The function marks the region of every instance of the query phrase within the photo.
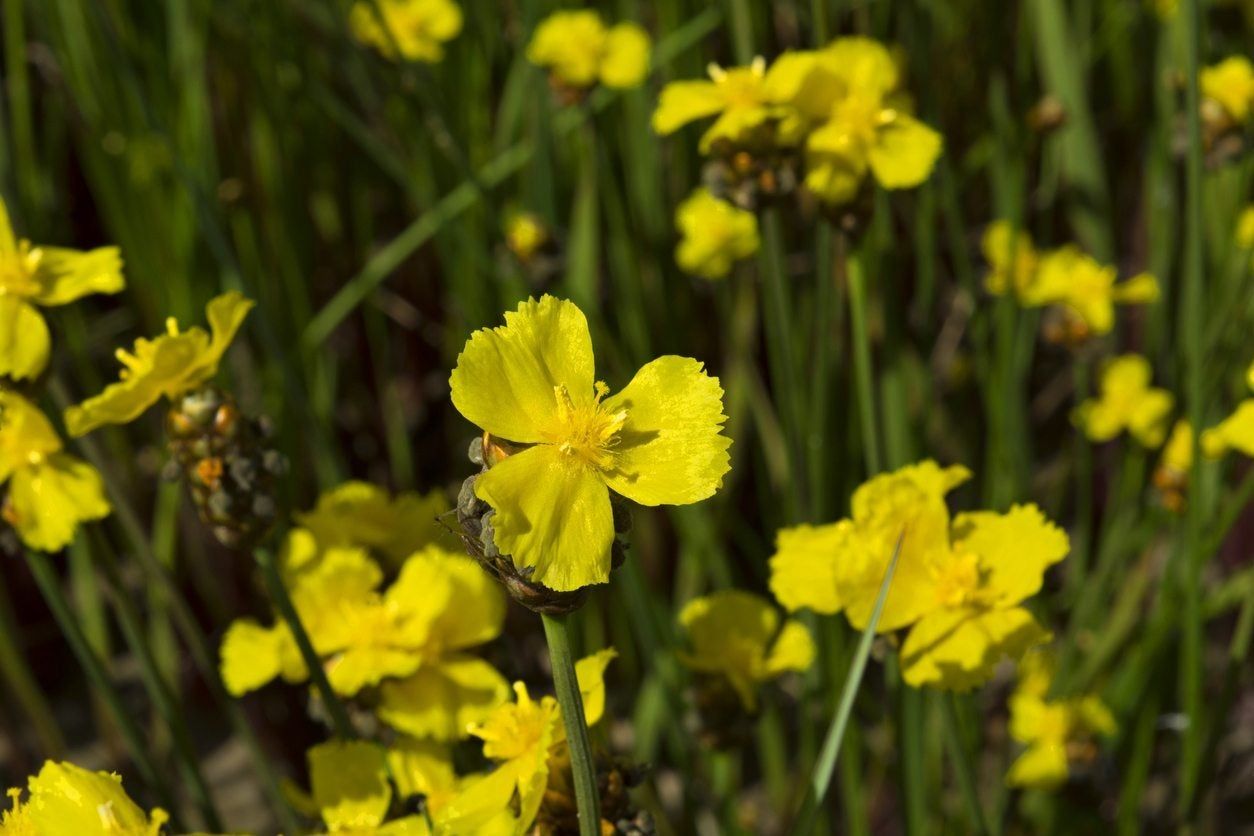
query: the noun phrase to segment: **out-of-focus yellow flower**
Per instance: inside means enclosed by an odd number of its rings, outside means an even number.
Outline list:
[[[291,591],[292,601],[337,693],[352,697],[366,687],[379,687],[378,717],[405,734],[447,740],[464,736],[468,724],[484,718],[508,693],[508,684],[490,664],[464,651],[499,636],[504,616],[504,596],[490,578],[464,557],[431,545],[407,559],[397,580],[382,594],[376,591],[383,576],[377,565],[360,549],[327,549],[316,570],[302,575]],[[221,665],[225,686],[236,696],[257,689],[279,675],[290,682],[304,681],[308,673],[284,621],[268,628],[248,618],[231,624],[222,642]]]
[[[609,489],[645,506],[690,504],[713,495],[730,467],[721,386],[695,359],[666,355],[643,366],[624,390],[613,396],[605,384],[596,380],[591,340],[585,316],[575,304],[546,295],[538,302],[532,298],[505,315],[506,326],[475,332],[458,358],[450,380],[453,404],[467,419],[497,438],[530,446],[497,462],[475,481],[476,495],[492,507],[495,544],[521,570],[532,569],[530,580],[559,592],[608,581],[614,535]]]
[[[665,86],[653,112],[653,130],[664,137],[699,119],[719,117],[701,136],[700,152],[707,155],[716,142],[747,144],[767,124],[775,125],[770,134],[770,144],[795,145],[803,136],[800,122],[794,109],[781,104],[769,92],[776,85],[774,68],[767,74],[765,59],[755,58],[749,66],[734,66],[727,70],[714,63],[709,65],[710,81],[673,81]]]
[[[949,514],[944,497],[948,491],[970,478],[970,472],[960,465],[944,468],[929,460],[871,478],[854,492],[851,503],[852,517],[821,526],[801,525],[778,532],[776,551],[770,562],[770,587],[777,600],[789,611],[808,608],[825,615],[845,611],[852,626],[865,629],[899,537],[904,533],[899,560],[878,625],[878,632],[889,632],[912,624],[934,606],[931,594],[933,583],[932,567],[947,546]]]
[[[1250,457],[1254,457],[1254,399],[1248,399],[1241,402],[1230,416],[1214,427],[1203,431],[1200,441],[1204,454],[1209,458],[1218,459],[1232,449]]]
[[[122,261],[117,247],[104,247],[85,252],[65,248],[33,245],[29,240],[17,238],[11,224],[5,203],[0,198],[0,375],[19,379],[34,378],[46,368],[50,352],[50,337],[47,325],[35,306],[61,306],[93,293],[116,293],[123,289]]]
[[[642,83],[648,72],[651,48],[649,36],[639,25],[629,22],[607,27],[597,12],[590,10],[556,11],[540,23],[527,47],[526,56],[532,64],[548,69],[554,78],[564,86],[579,89],[588,88],[599,82],[607,87],[622,89],[636,87]]]
[[[1091,761],[1096,755],[1094,738],[1113,736],[1117,728],[1114,717],[1102,701],[1093,695],[1054,700],[1046,699],[1054,674],[1052,657],[1045,651],[1027,653],[1020,664],[1019,685],[1010,699],[1010,734],[1026,748],[1010,767],[1006,779],[1008,785],[1048,790],[1055,789],[1067,780],[1071,763]]]
[[[728,274],[734,261],[749,257],[758,250],[760,243],[757,220],[755,215],[715,196],[703,187],[695,190],[679,207],[676,214],[676,223],[683,237],[676,250],[676,260],[680,267],[687,272],[708,279],[722,278]]]
[[[1009,221],[997,220],[987,227],[981,239],[981,249],[990,270],[985,278],[985,287],[991,293],[999,296],[1005,294],[1008,290],[1022,297],[1035,280],[1039,262],[1039,257],[1029,234],[1022,229],[1016,230]]]
[[[690,640],[691,652],[680,653],[681,661],[693,670],[725,677],[737,693],[745,710],[753,714],[757,709],[757,693],[759,685],[790,671],[805,671],[811,666],[815,652],[813,641],[807,628],[797,620],[789,620],[780,628],[778,612],[769,602],[756,595],[744,591],[728,590],[692,600],[681,611],[679,619]]]
[[[308,797],[289,788],[298,807],[320,818],[327,829],[326,833],[359,836],[428,836],[430,829],[424,817],[413,815],[386,821],[394,792],[389,781],[390,764],[387,751],[381,745],[364,741],[332,741],[313,746],[307,753],[311,791]]]
[[[1163,503],[1170,511],[1179,512],[1184,508],[1186,490],[1193,462],[1193,452],[1194,436],[1191,425],[1186,419],[1180,419],[1175,424],[1163,449],[1152,479],[1162,498]]]
[[[1070,548],[1066,533],[1052,524],[1035,505],[1015,505],[1005,514],[984,511],[960,514],[953,521],[951,540],[932,560],[931,609],[913,626],[901,649],[902,678],[913,687],[930,686],[948,690],[966,690],[986,682],[1001,659],[1018,659],[1026,649],[1048,640],[1049,634],[1020,603],[1040,590],[1045,570],[1065,557]]]
[[[56,552],[70,544],[80,523],[105,518],[111,511],[99,473],[90,465],[62,451],[62,443],[49,421],[36,406],[15,392],[0,389],[0,485],[8,482],[8,493],[0,510],[0,516],[13,527],[26,545],[39,551]]]
[[[1161,22],[1166,23],[1174,19],[1177,13],[1179,5],[1179,0],[1146,0],[1146,4],[1150,7]]]
[[[527,212],[515,212],[506,219],[505,237],[508,248],[520,262],[527,264],[534,256],[549,240],[548,230],[537,215]]]
[[[1249,120],[1254,104],[1254,64],[1245,56],[1232,56],[1212,66],[1203,68],[1199,76],[1200,90],[1203,100],[1203,109],[1218,107],[1222,112],[1224,119],[1234,125],[1243,125]]]
[[[136,339],[132,351],[120,349],[115,354],[123,366],[119,382],[110,385],[100,394],[65,411],[66,428],[72,436],[79,437],[105,424],[125,424],[135,419],[164,396],[173,399],[204,384],[216,375],[220,361],[254,303],[234,290],[211,300],[206,309],[210,333],[197,326],[181,332],[177,322],[171,317],[166,323],[167,333],[150,340],[145,338]]]
[[[1083,401],[1075,411],[1074,419],[1091,441],[1100,442],[1112,440],[1125,430],[1145,447],[1155,448],[1163,443],[1175,398],[1166,390],[1149,386],[1153,372],[1147,359],[1138,355],[1127,354],[1110,361],[1103,370],[1100,383],[1100,397]]]
[[[771,565],[771,590],[789,611],[807,607],[826,614],[844,610],[855,628],[865,629],[899,537],[902,549],[877,627],[881,633],[911,627],[901,651],[903,678],[912,685],[966,690],[986,680],[998,660],[1016,657],[1048,634],[1019,603],[1039,591],[1044,571],[1068,552],[1067,536],[1032,505],[1015,506],[1008,513],[978,512],[957,515],[952,524],[943,496],[971,475],[962,467],[940,468],[935,462],[927,461],[872,478],[853,494],[851,518],[826,526],[802,526],[781,531]]]
[[[481,833],[488,822],[499,823],[503,814],[508,814],[515,834],[525,834],[537,815],[548,783],[550,769],[564,758],[565,732],[560,706],[555,698],[546,695],[537,702],[532,699],[524,683],[515,682],[515,702],[503,704],[485,721],[472,729],[472,734],[484,740],[484,756],[498,764],[492,772],[467,784],[436,818],[437,831],[452,833]],[[604,670],[617,654],[611,647],[580,660],[575,666],[588,726],[594,725],[603,717],[605,701]]]
[[[885,46],[867,37],[839,38],[820,51],[792,54],[777,62],[771,88],[779,103],[792,106],[816,126],[809,134],[806,144],[806,185],[823,201],[838,205],[852,201],[868,171],[886,190],[916,187],[928,178],[943,147],[942,135],[910,115],[910,101],[900,87],[901,79],[897,64]]]
[[[1063,306],[1082,321],[1089,331],[1098,335],[1108,334],[1114,325],[1114,304],[1145,304],[1157,300],[1159,291],[1156,279],[1148,273],[1142,273],[1116,284],[1117,270],[1112,266],[1104,266],[1072,244],[1044,254],[1040,259],[1037,273],[1020,294],[1023,304],[1037,306],[1056,304]]]
[[[46,761],[38,774],[28,779],[29,798],[23,802],[18,791],[9,791],[15,805],[0,821],[0,832],[9,836],[148,836],[157,836],[168,819],[167,813],[158,807],[147,814],[124,792],[119,775],[106,772],[93,772],[67,762]]]
[[[436,63],[442,60],[444,53],[444,44],[457,36],[462,29],[463,17],[460,7],[451,0],[358,0],[350,11],[349,24],[355,37],[361,42],[373,47],[386,57],[395,59],[398,49],[402,59]]]
[[[381,553],[393,566],[398,566],[409,556],[440,539],[444,532],[436,518],[448,509],[447,499],[439,490],[428,493],[404,492],[393,498],[384,488],[364,482],[352,481],[323,493],[311,511],[296,515],[296,521],[312,535],[317,547],[362,547]],[[296,562],[288,560],[284,566],[297,569]],[[310,546],[306,545],[301,551],[305,553]]]
[[[402,737],[387,748],[387,760],[389,771],[399,797],[405,799],[421,795],[424,800],[424,806],[433,816],[439,813],[455,795],[459,786],[466,779],[459,779],[455,772],[450,744],[438,741],[408,737]]]

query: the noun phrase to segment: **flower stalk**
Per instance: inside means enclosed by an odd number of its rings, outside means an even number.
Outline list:
[[[567,616],[558,616],[541,613],[552,666],[556,695],[560,705],[570,753],[570,763],[575,786],[580,836],[598,836],[600,832],[600,801],[594,760],[592,755],[581,692],[577,680],[570,646]]]

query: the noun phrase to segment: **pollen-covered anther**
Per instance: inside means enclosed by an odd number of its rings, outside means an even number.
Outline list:
[[[618,435],[626,421],[628,413],[624,408],[613,412],[603,408],[602,401],[609,391],[605,383],[598,381],[595,386],[596,396],[592,401],[577,405],[564,385],[554,387],[557,404],[556,424],[551,433],[551,442],[566,454],[577,456],[590,465],[607,470],[613,468],[615,459],[614,449],[618,443]]]

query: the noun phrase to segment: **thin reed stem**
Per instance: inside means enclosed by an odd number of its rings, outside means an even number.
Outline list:
[[[591,750],[581,693],[577,680],[570,645],[567,617],[541,614],[550,655],[556,693],[562,712],[569,750],[578,810],[579,830],[581,836],[600,836],[600,803],[595,766]]]
[[[942,701],[945,734],[959,787],[968,816],[971,833],[986,836],[989,832],[978,793],[975,771],[964,742],[956,703],[957,697],[952,693],[948,693]]]
[[[867,319],[867,299],[864,276],[861,263],[854,254],[847,260],[851,334],[853,345],[855,388],[867,475],[876,475],[881,469],[880,444],[872,377],[871,350]]]
[[[262,574],[267,591],[280,616],[289,628],[298,647],[312,682],[322,700],[337,736],[345,740],[352,740],[358,737],[351,723],[346,708],[331,686],[321,659],[313,645],[280,575],[274,554],[266,548],[258,548],[253,553]]]

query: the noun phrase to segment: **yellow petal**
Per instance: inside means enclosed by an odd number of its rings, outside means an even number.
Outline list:
[[[771,102],[793,108],[805,119],[815,123],[823,122],[828,118],[837,97],[841,92],[842,86],[830,60],[814,51],[790,51],[782,54],[774,61],[765,76],[763,84],[767,97]]]
[[[10,255],[16,252],[18,248],[18,244],[5,201],[0,197],[0,258]]]
[[[432,813],[438,813],[451,797],[457,783],[452,760],[452,750],[448,744],[410,737],[399,739],[388,748],[387,757],[390,773],[400,799],[407,799],[417,795],[426,796],[426,804]]]
[[[394,565],[398,565],[415,552],[445,537],[446,530],[439,524],[438,516],[449,508],[443,492],[434,491],[424,494],[410,492],[399,494],[394,498],[384,489],[368,483],[352,481],[323,493],[312,511],[296,515],[297,522],[306,528],[320,546],[356,546],[375,549],[384,554]]]
[[[17,470],[11,477],[5,515],[25,544],[38,551],[57,552],[71,543],[80,524],[106,517],[111,511],[99,473],[90,465],[66,453],[57,452],[49,455],[39,464]]]
[[[729,272],[734,261],[748,257],[759,249],[759,236],[756,216],[714,196],[705,188],[698,188],[676,210],[676,224],[683,237],[676,251],[676,261],[684,271],[709,279],[721,278]]]
[[[1251,109],[1254,105],[1254,66],[1248,58],[1236,54],[1212,66],[1203,68],[1199,75],[1199,81],[1202,96],[1219,104],[1234,123],[1243,124],[1249,119]]]
[[[125,283],[122,273],[122,261],[118,247],[104,247],[85,252],[55,247],[41,247],[42,254],[37,275],[42,290],[33,298],[39,305],[52,306],[67,304],[93,293],[115,294],[125,288]]]
[[[618,436],[614,470],[605,474],[606,482],[614,491],[645,506],[690,504],[714,495],[731,465],[727,451],[732,441],[721,433],[726,417],[723,412],[722,391],[718,378],[706,374],[699,360],[666,355],[643,366],[624,390],[604,401],[609,412],[626,411],[626,420]]]
[[[606,37],[600,69],[601,83],[610,88],[624,89],[639,86],[648,73],[651,47],[649,36],[641,27],[633,23],[620,23],[610,29]]]
[[[850,154],[810,153],[807,159],[807,170],[805,179],[806,187],[821,200],[829,204],[838,205],[849,203],[855,198],[863,180],[867,167],[866,157],[860,153]]]
[[[1029,648],[1048,640],[1049,635],[1024,608],[981,610],[958,608],[937,610],[923,617],[911,630],[901,650],[902,678],[913,687],[931,686],[945,690],[968,690],[984,683],[991,677],[996,664],[1004,658],[1016,659]]]
[[[480,476],[475,485],[476,494],[494,509],[493,523],[495,543],[502,554],[509,554],[519,570],[533,569],[530,579],[556,591],[568,591],[608,581],[614,529],[608,491],[599,474],[590,466],[552,446],[540,445],[507,457]]]
[[[783,626],[773,644],[766,662],[765,672],[769,675],[774,676],[790,671],[802,672],[808,670],[813,663],[816,651],[815,645],[809,629],[798,620],[789,620]]]
[[[348,697],[354,696],[367,687],[375,686],[388,679],[410,676],[418,671],[423,662],[421,654],[415,650],[366,645],[349,647],[325,664],[328,680],[337,694]]]
[[[28,466],[62,449],[62,443],[48,419],[36,405],[14,391],[0,388],[0,483],[6,481],[14,471]]]
[[[267,628],[250,619],[241,619],[232,623],[223,638],[220,650],[220,669],[224,685],[231,695],[238,697],[261,687],[288,671],[287,659],[291,653],[285,649],[288,644],[294,645],[294,640],[286,627],[279,625]],[[290,681],[303,679],[307,673],[297,651],[299,666],[296,677],[284,676]]]
[[[1248,399],[1241,402],[1230,416],[1215,427],[1204,431],[1201,440],[1203,450],[1209,458],[1217,458],[1230,449],[1235,449],[1247,456],[1254,457],[1254,399]]]
[[[840,552],[850,535],[851,522],[847,520],[820,526],[803,525],[780,530],[777,534],[775,554],[770,558],[770,589],[780,605],[791,612],[807,608],[821,614],[833,614],[839,612],[843,606],[837,586],[837,564]]]
[[[1006,606],[1016,604],[1040,591],[1045,570],[1063,559],[1069,551],[1069,541],[1066,533],[1047,519],[1036,505],[1014,505],[1008,513],[976,512],[957,515],[952,526],[955,551],[972,551],[978,556],[984,574],[983,584],[996,593],[999,605]]]
[[[311,747],[307,754],[309,765],[312,795],[326,825],[331,831],[378,827],[386,816],[392,797],[388,776],[385,750],[377,744],[361,741],[332,741]]]
[[[446,650],[464,649],[488,642],[500,635],[505,615],[505,598],[499,584],[476,563],[461,553],[454,553],[435,546],[430,546],[406,560],[398,579],[388,591],[388,600],[412,613],[420,613],[429,627],[425,632],[429,641]],[[447,585],[448,593],[433,595],[432,590],[436,583]]]
[[[1160,292],[1159,285],[1156,278],[1151,273],[1140,273],[1115,286],[1113,290],[1113,297],[1115,301],[1123,303],[1150,303],[1155,301],[1159,298]]]
[[[870,38],[854,36],[838,38],[822,50],[827,66],[834,69],[847,88],[867,91],[882,97],[896,89],[899,83],[899,74],[896,63],[884,45]]]
[[[35,378],[46,368],[50,352],[51,340],[46,322],[36,309],[18,297],[0,294],[0,377],[8,376],[18,380]]]
[[[542,430],[557,412],[556,387],[565,387],[577,407],[593,400],[594,360],[586,319],[576,304],[546,295],[538,302],[532,299],[522,303],[516,312],[505,313],[506,326],[476,331],[466,344],[449,379],[454,406],[474,424],[499,437],[521,443],[532,443],[542,440]]]
[[[580,688],[586,723],[590,726],[598,722],[604,715],[606,692],[604,673],[610,662],[618,656],[617,651],[613,648],[607,648],[578,660],[575,664],[576,679]]]
[[[509,684],[497,670],[484,660],[469,655],[453,654],[420,669],[410,677],[383,682],[380,688],[380,702],[376,713],[387,724],[408,735],[446,741],[464,738],[470,725],[484,722],[495,707],[509,697]]]
[[[1007,774],[1006,780],[1008,785],[1047,790],[1056,788],[1065,782],[1068,776],[1068,765],[1065,744],[1055,741],[1048,741],[1028,748],[1013,762]]]
[[[565,84],[575,87],[588,87],[595,83],[607,36],[606,28],[597,11],[583,9],[574,11],[557,11],[540,22],[527,47],[526,57],[532,64],[548,68],[553,75]]]
[[[1034,279],[1037,266],[1037,257],[1030,235],[1021,229],[1016,232],[1009,221],[999,220],[987,226],[981,240],[981,250],[991,269],[984,280],[986,289],[995,295],[1002,295],[1009,290],[1021,294]]]
[[[942,137],[938,132],[908,115],[898,114],[895,120],[879,130],[876,141],[867,152],[871,169],[880,185],[888,189],[910,188],[920,184],[928,178],[942,149]]]
[[[711,116],[722,111],[726,103],[716,84],[710,81],[680,81],[668,83],[661,92],[658,105],[652,116],[653,131],[661,135],[669,135],[691,122]]]
[[[29,820],[37,834],[125,834],[129,836],[156,836],[167,817],[163,811],[154,810],[150,818],[124,791],[120,776],[106,772],[93,772],[72,764],[49,761],[44,763],[38,775],[29,779],[30,800],[27,805]]]
[[[518,788],[519,764],[508,762],[488,774],[469,781],[436,816],[437,832],[451,834],[485,834],[493,831],[491,826],[510,810],[513,797]],[[547,770],[540,776],[547,782]],[[529,780],[540,780],[535,776],[529,776]],[[519,822],[520,827],[530,823]],[[514,833],[512,828],[507,833]]]

